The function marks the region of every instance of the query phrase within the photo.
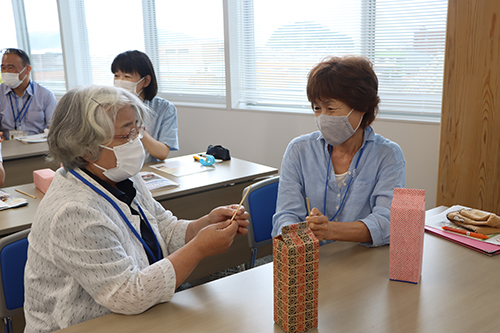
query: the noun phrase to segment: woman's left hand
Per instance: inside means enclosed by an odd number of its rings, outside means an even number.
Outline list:
[[[238,210],[234,218],[235,221],[238,222],[238,234],[245,235],[247,234],[248,230],[246,229],[249,224],[248,217],[249,219],[249,213],[245,211],[244,205],[239,208],[237,204],[231,204],[233,205],[221,206],[214,209],[207,215],[208,223],[206,224],[211,224],[220,222],[225,221],[231,219],[235,212]]]
[[[319,241],[320,241],[326,238],[328,233],[329,227],[329,222],[327,217],[320,212],[317,208],[313,208],[310,215],[305,218],[308,223],[308,225],[311,230]]]

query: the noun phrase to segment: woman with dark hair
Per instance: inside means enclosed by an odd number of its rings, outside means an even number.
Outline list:
[[[284,155],[281,170],[276,213],[273,218],[273,236],[279,234],[283,226],[303,221],[308,221],[309,226],[319,240],[333,240],[358,242],[366,246],[378,246],[388,244],[390,239],[390,208],[393,196],[394,188],[404,187],[405,179],[405,162],[401,148],[395,143],[375,133],[370,125],[374,120],[378,111],[378,80],[369,60],[363,57],[347,56],[330,58],[315,66],[309,73],[307,95],[315,114],[315,120],[319,131],[297,137],[291,141]],[[309,206],[314,208],[309,212]]]
[[[177,111],[174,105],[166,100],[156,96],[158,91],[158,85],[152,62],[146,54],[140,51],[135,50],[124,52],[115,57],[111,66],[111,70],[114,75],[114,86],[122,88],[138,96],[154,113],[150,123],[146,124],[146,131],[142,140],[144,147],[148,153],[145,162],[157,161],[166,159],[170,151],[179,150],[178,138]]]

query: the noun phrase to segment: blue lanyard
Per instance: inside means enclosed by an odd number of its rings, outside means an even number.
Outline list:
[[[21,110],[19,110],[17,100],[17,96],[12,90],[12,94],[9,94],[9,98],[10,102],[15,125],[14,126],[17,131],[17,127],[18,123],[20,126],[21,124],[24,119],[31,104],[32,100],[32,95],[28,96],[28,98],[25,102]],[[16,116],[13,105],[11,95],[14,95],[16,108],[17,112],[17,116]],[[34,87],[32,83],[31,85],[31,80],[29,84],[31,86],[32,90],[33,100],[34,98]]]
[[[359,153],[357,161],[351,177],[343,197],[340,205],[335,214],[330,220],[330,222],[334,220],[341,210],[345,202],[348,191],[354,178],[355,177],[357,168],[361,157],[365,147],[364,144]],[[328,189],[329,177],[329,171],[331,162],[331,158],[332,150],[329,146],[330,154],[327,160],[328,160],[327,172],[326,179],[325,189],[324,200],[324,207],[323,212],[326,216],[326,206]]]
[[[123,220],[135,236],[141,243],[147,252],[154,261],[155,262],[159,261],[162,258],[157,258],[143,239],[135,229],[127,217],[114,200],[113,200],[106,194],[103,191],[96,187],[83,177],[73,170],[70,170],[69,172],[104,198],[115,208],[120,215]],[[157,247],[157,252],[159,256],[161,252],[159,243],[155,234],[140,205],[136,202],[140,213],[152,233]]]

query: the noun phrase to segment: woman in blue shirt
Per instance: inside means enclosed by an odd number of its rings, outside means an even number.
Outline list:
[[[179,150],[178,135],[177,111],[175,106],[170,102],[162,98],[156,96],[158,89],[157,81],[153,66],[148,56],[140,51],[134,50],[124,52],[115,57],[111,66],[111,70],[114,75],[114,85],[124,89],[138,96],[152,110],[154,114],[150,123],[146,125],[146,131],[142,140],[143,145],[148,153],[144,163],[166,159],[170,151]]]
[[[319,131],[297,137],[291,141],[285,152],[282,163],[276,213],[273,218],[273,236],[280,234],[282,226],[308,220],[309,226],[319,240],[333,240],[358,242],[367,246],[378,246],[388,244],[390,239],[390,208],[395,187],[404,187],[405,179],[405,162],[401,148],[395,143],[375,133],[370,125],[374,120],[378,111],[378,80],[369,60],[363,57],[348,56],[330,58],[315,66],[310,72],[307,87],[307,95],[315,114],[315,120]],[[310,203],[311,212],[308,211],[307,199]]]

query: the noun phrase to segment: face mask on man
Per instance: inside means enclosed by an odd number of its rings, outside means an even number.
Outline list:
[[[117,183],[136,175],[141,169],[143,165],[145,157],[145,152],[141,141],[139,137],[129,142],[112,148],[104,146],[100,147],[113,151],[116,157],[116,167],[111,169],[106,169],[94,163],[94,166],[104,171],[103,174],[112,181]]]
[[[4,72],[0,75],[2,75],[2,79],[6,85],[10,87],[12,89],[14,89],[20,86],[26,77],[26,76],[21,79],[18,77],[25,71],[26,67],[19,73],[12,73]]]
[[[138,84],[142,81],[143,81],[145,77],[141,78],[138,82],[124,81],[126,80],[119,80],[115,79],[114,82],[114,86],[128,91],[137,96],[141,95],[140,94],[143,90],[142,88],[141,91],[137,92],[136,92]]]
[[[352,109],[347,116],[334,116],[326,115],[322,114],[315,118],[316,123],[318,128],[321,132],[327,143],[332,146],[336,146],[341,144],[349,139],[356,131],[359,127],[363,118],[363,116],[355,130],[353,129],[349,121],[349,116],[354,109]]]

